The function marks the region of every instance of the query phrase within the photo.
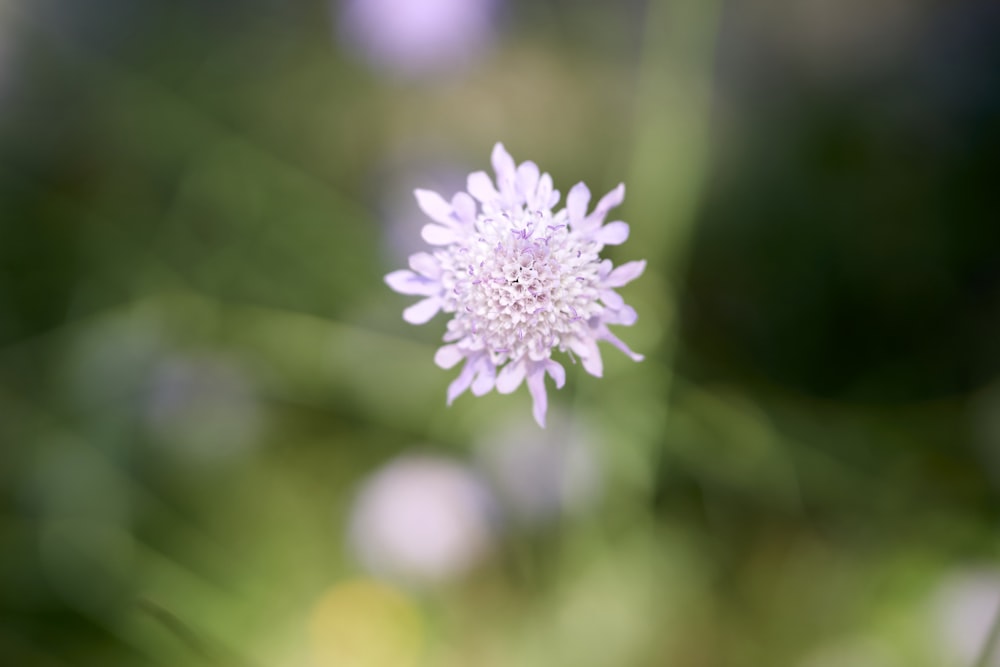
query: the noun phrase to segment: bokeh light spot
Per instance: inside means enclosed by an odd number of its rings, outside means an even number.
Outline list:
[[[355,579],[336,585],[327,591],[314,608],[309,625],[313,667],[410,667],[417,664],[423,644],[423,622],[419,611],[413,603],[399,591],[373,580]]]

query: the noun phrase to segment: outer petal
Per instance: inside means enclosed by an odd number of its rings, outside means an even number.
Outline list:
[[[633,325],[637,320],[637,313],[631,306],[624,304],[619,309],[615,310],[606,309],[602,318],[604,324],[613,324],[627,326]]]
[[[527,376],[527,382],[528,388],[533,400],[533,415],[536,421],[541,427],[545,428],[545,419],[547,411],[547,393],[544,385],[545,369],[543,365],[539,365],[532,369]]]
[[[550,209],[558,202],[559,196],[558,191],[554,191],[551,176],[546,173],[542,173],[533,189],[527,196],[527,203],[529,208],[537,210],[544,209]]]
[[[588,218],[595,226],[602,223],[608,212],[613,208],[617,207],[624,201],[625,191],[624,183],[620,183],[616,188],[609,192],[600,199],[594,210]]]
[[[518,190],[527,201],[531,202],[535,199],[540,173],[538,166],[534,162],[526,161],[517,167],[516,173]]]
[[[460,361],[465,358],[465,354],[461,351],[457,345],[447,345],[438,349],[435,354],[434,358],[435,364],[444,369],[449,369],[453,367]]]
[[[618,245],[626,241],[629,235],[629,227],[627,223],[619,221],[614,221],[600,228],[594,233],[593,238],[600,243],[607,245]]]
[[[564,367],[556,361],[549,359],[544,364],[545,370],[554,380],[557,389],[560,389],[564,386],[566,377]]]
[[[452,216],[453,210],[451,205],[438,193],[430,190],[416,189],[414,192],[419,206],[424,213],[433,220],[440,223],[448,225],[453,225],[454,221]]]
[[[609,342],[619,349],[635,361],[641,361],[645,358],[643,355],[633,352],[624,342],[619,339],[604,326],[598,337]]]
[[[474,199],[468,194],[464,192],[460,192],[455,194],[452,200],[452,207],[458,220],[465,224],[471,224],[475,221],[476,215],[476,204]]]
[[[624,300],[618,293],[608,289],[600,290],[600,300],[609,308],[617,311],[625,305]]]
[[[560,190],[551,189],[552,185],[551,180],[548,174],[543,174],[542,179],[543,184],[548,179],[547,188],[551,190],[546,208],[552,209],[558,204],[560,197]],[[540,184],[540,192],[542,187]]]
[[[585,370],[592,375],[596,377],[602,377],[603,373],[603,362],[600,351],[595,340],[591,339],[586,340],[576,339],[569,340],[570,349],[577,354],[580,358]]]
[[[579,226],[583,223],[586,216],[586,209],[591,197],[591,193],[585,184],[581,182],[573,186],[567,196],[566,203],[570,224],[575,227]]]
[[[516,177],[516,168],[515,161],[507,151],[501,142],[497,142],[494,147],[491,156],[491,161],[494,167],[498,179],[498,183],[502,180],[508,180],[513,181]]]
[[[644,271],[646,264],[645,260],[632,261],[622,265],[613,270],[603,281],[604,286],[612,288],[621,287],[639,277]]]
[[[447,392],[447,404],[450,406],[457,397],[466,391],[473,380],[474,372],[474,362],[471,358],[466,363],[459,375],[449,386]]]
[[[442,304],[440,298],[433,296],[422,300],[404,310],[403,315],[404,320],[411,324],[417,325],[426,323],[435,316],[440,309]]]
[[[476,376],[472,384],[472,391],[474,395],[479,396],[485,395],[493,389],[495,382],[495,367],[489,359],[484,356],[477,363],[477,371]]]
[[[512,362],[503,367],[500,371],[496,381],[496,388],[499,393],[504,394],[511,393],[519,387],[525,376],[525,365],[523,361]]]
[[[491,203],[495,201],[499,198],[499,194],[489,176],[484,171],[478,171],[469,175],[467,181],[467,191],[476,199],[483,203]]]
[[[439,262],[431,254],[424,252],[419,252],[409,256],[409,265],[412,270],[419,274],[428,278],[438,278],[441,273],[441,268]]]
[[[457,241],[459,237],[453,229],[436,224],[427,224],[422,228],[421,233],[422,238],[429,244],[434,245],[448,245]]]
[[[442,288],[439,282],[418,275],[408,270],[398,270],[385,275],[384,280],[389,287],[400,294],[412,295],[431,296],[439,294]]]

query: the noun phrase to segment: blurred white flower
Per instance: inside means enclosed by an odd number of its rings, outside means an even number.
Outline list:
[[[373,574],[404,584],[437,584],[459,576],[475,564],[487,551],[492,539],[491,516],[493,502],[488,489],[470,469],[454,461],[439,457],[410,455],[395,460],[373,474],[363,485],[354,502],[349,527],[350,544],[363,566]]]
[[[932,621],[946,658],[956,664],[972,664],[983,648],[995,617],[1000,611],[1000,569],[982,569],[957,572],[946,578],[939,587],[932,599]],[[1000,667],[1000,652],[995,652],[986,667]]]
[[[525,523],[536,523],[584,510],[596,501],[601,488],[601,470],[594,446],[584,427],[557,412],[546,431],[540,431],[521,421],[486,435],[477,444],[478,457],[485,474],[494,486],[506,512],[515,520]]]
[[[376,66],[405,75],[417,75],[457,68],[465,64],[490,43],[493,34],[497,0],[340,0],[339,26],[342,39],[347,46],[358,52]]]

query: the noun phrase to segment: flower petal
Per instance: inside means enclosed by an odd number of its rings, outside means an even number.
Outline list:
[[[465,358],[465,354],[460,349],[458,345],[446,345],[438,349],[435,354],[434,359],[435,364],[444,369],[449,369],[455,366],[460,361]]]
[[[545,419],[547,411],[547,395],[544,383],[545,371],[544,366],[539,365],[527,375],[527,382],[528,388],[533,400],[533,415],[536,421],[541,427],[545,428]]]
[[[439,282],[418,275],[408,270],[398,270],[385,275],[384,280],[389,287],[400,294],[412,295],[431,296],[436,295],[442,290],[441,286]]]
[[[554,191],[551,176],[547,173],[542,173],[538,179],[533,191],[528,197],[527,204],[534,209],[551,209],[558,202],[559,196],[558,191]]]
[[[417,325],[426,323],[434,317],[440,309],[442,304],[440,298],[433,296],[422,300],[404,310],[403,315],[404,320],[411,324]]]
[[[561,389],[565,383],[566,376],[564,367],[556,361],[550,359],[544,362],[546,372],[553,378],[557,389]]]
[[[519,387],[525,376],[525,364],[521,361],[514,362],[510,362],[501,369],[496,380],[496,388],[499,393],[504,394],[508,394],[513,392]]]
[[[477,364],[478,370],[472,386],[473,395],[480,396],[484,395],[493,389],[495,382],[495,367],[487,357],[483,357]]]
[[[618,293],[608,289],[600,290],[600,300],[609,308],[616,311],[624,306],[624,300]]]
[[[643,260],[628,262],[618,267],[611,272],[604,281],[604,286],[612,288],[621,287],[639,277],[645,271],[647,261]]]
[[[499,194],[489,176],[484,171],[478,171],[469,175],[467,181],[467,189],[468,193],[484,204],[494,202],[499,198]]]
[[[468,194],[464,192],[460,192],[455,194],[452,200],[452,207],[456,216],[462,223],[471,224],[475,221],[476,215],[476,204],[474,199]]]
[[[540,173],[538,166],[534,162],[526,161],[517,167],[516,175],[517,181],[517,186],[521,194],[530,202],[534,200],[536,196]]]
[[[580,358],[585,370],[594,377],[602,377],[603,373],[603,362],[600,351],[595,340],[591,339],[586,340],[574,339],[569,340],[570,349],[577,354]]]
[[[626,344],[619,339],[605,327],[603,331],[599,335],[600,338],[609,342],[619,349],[635,361],[641,361],[645,358],[643,355],[633,352]]]
[[[637,320],[637,312],[630,306],[625,303],[622,307],[616,310],[606,310],[602,319],[605,324],[614,324],[626,326],[632,326]]]
[[[620,183],[617,187],[602,197],[589,217],[597,220],[598,223],[602,222],[610,210],[618,206],[624,201],[625,191],[624,183]]]
[[[472,381],[474,373],[474,363],[470,358],[466,363],[459,375],[455,380],[450,383],[447,392],[447,404],[450,406],[454,400],[468,388]]]
[[[560,191],[552,189],[550,194],[548,202],[545,207],[550,209],[554,207],[558,204],[560,197]],[[548,174],[543,174],[542,180],[549,178],[548,188],[551,188],[551,180]]]
[[[439,277],[441,273],[441,269],[440,264],[436,258],[429,253],[423,252],[419,252],[409,256],[409,265],[412,270],[425,277],[435,279]]]
[[[583,223],[586,216],[586,209],[591,197],[591,194],[585,183],[581,182],[573,186],[567,196],[566,203],[570,224],[575,227],[579,226]]]
[[[437,224],[426,224],[421,231],[421,236],[428,244],[435,245],[450,245],[458,240],[458,236],[454,230]]]
[[[448,225],[454,224],[452,216],[453,208],[439,193],[430,190],[416,189],[414,192],[418,205],[424,213],[434,221]]]
[[[498,184],[503,180],[509,180],[513,182],[516,177],[516,168],[515,161],[507,151],[501,142],[497,142],[494,147],[491,156],[491,161],[494,167]]]
[[[600,243],[607,245],[618,245],[626,241],[629,235],[629,225],[621,221],[616,221],[607,224],[599,229],[594,233],[593,238]]]

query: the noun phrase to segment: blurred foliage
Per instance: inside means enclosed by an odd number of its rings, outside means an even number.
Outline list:
[[[348,29],[337,1],[6,0],[0,7],[0,662],[13,665],[428,665],[939,666],[975,663],[1000,600],[1000,242],[995,187],[1000,155],[1000,14],[989,0],[906,2],[508,1],[491,6],[494,36],[479,54],[418,77],[378,68],[338,38]],[[625,291],[641,321],[621,336],[648,358],[640,364],[609,355],[601,381],[570,367],[567,387],[549,398],[569,426],[544,437],[593,443],[601,491],[585,507],[534,523],[498,518],[493,548],[476,567],[443,584],[410,590],[375,578],[352,551],[348,534],[356,490],[382,465],[415,450],[479,466],[478,449],[530,418],[526,394],[443,401],[450,375],[431,363],[442,323],[414,329],[399,318],[405,302],[382,284],[422,225],[415,203],[394,207],[398,194],[483,167],[495,140],[550,172],[563,193],[581,179],[601,193],[625,179],[632,240],[609,253],[616,262],[647,257],[649,272]],[[515,427],[511,447],[532,437]]]

